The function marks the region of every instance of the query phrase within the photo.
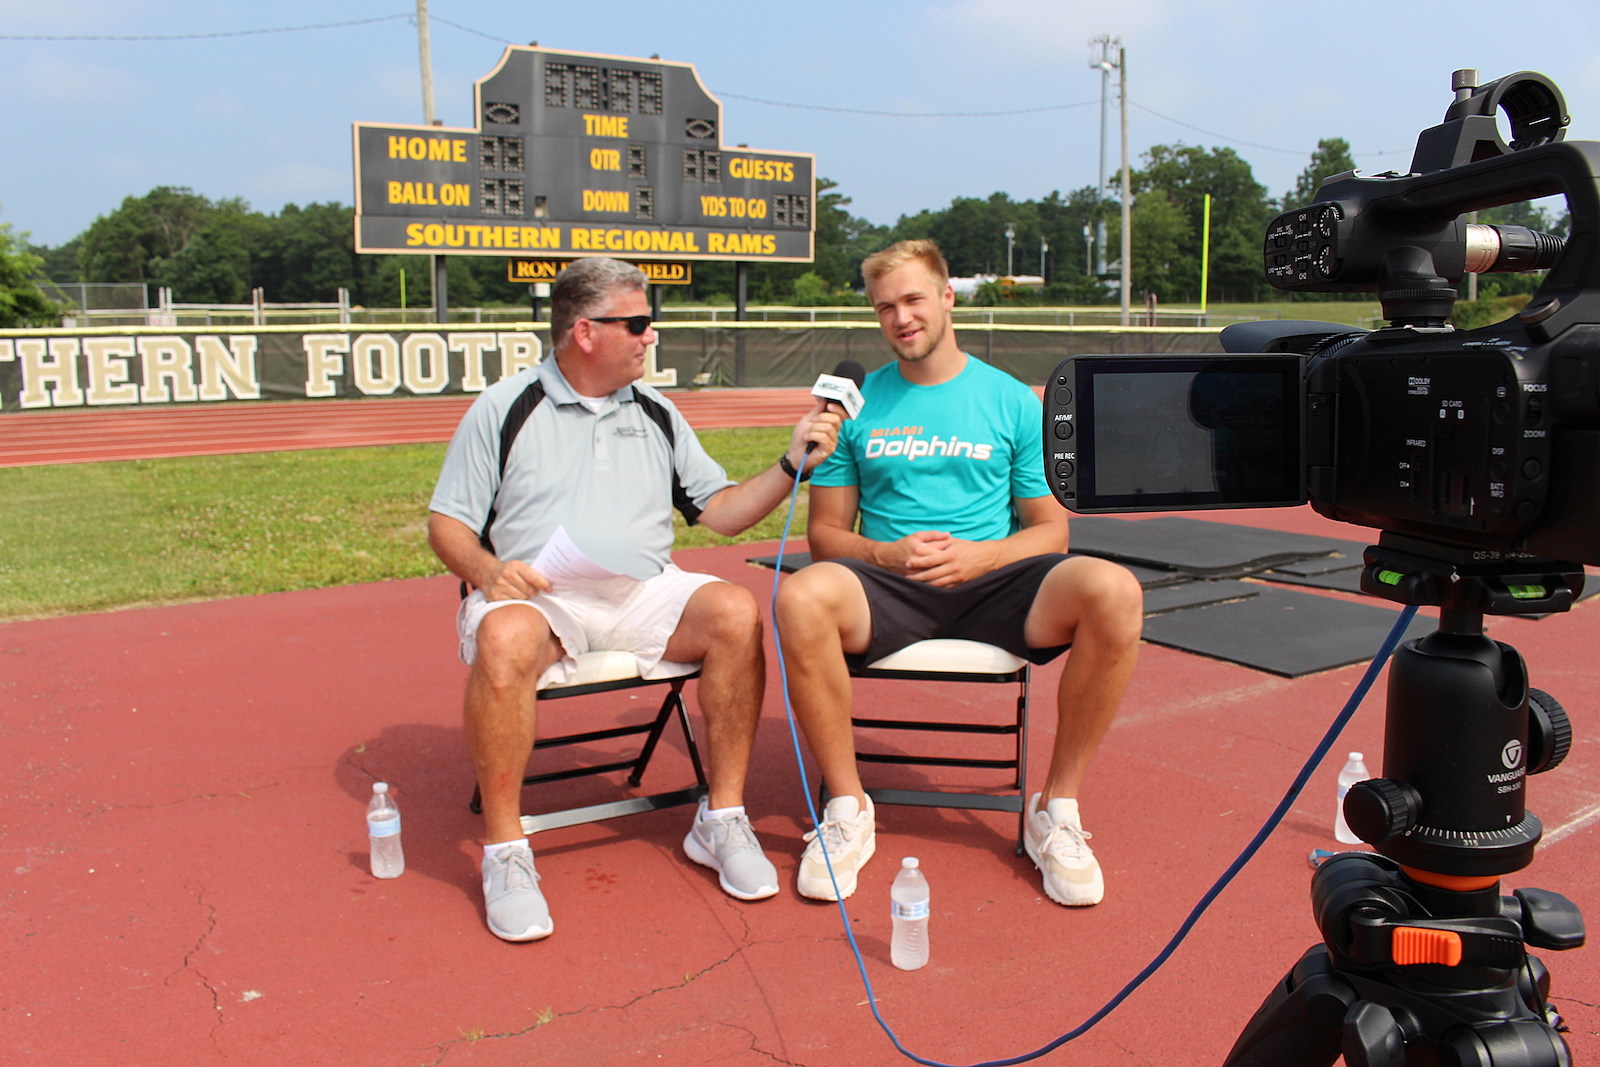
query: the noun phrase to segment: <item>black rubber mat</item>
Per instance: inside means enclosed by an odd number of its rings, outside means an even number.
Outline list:
[[[1181,572],[1202,578],[1239,578],[1293,562],[1336,555],[1347,542],[1331,539],[1172,516],[1140,520],[1126,520],[1096,516],[1077,516],[1072,523],[1072,550],[1107,558]]]
[[[1147,617],[1142,637],[1153,643],[1205,655],[1291,678],[1369,660],[1377,652],[1400,610],[1376,603],[1368,604],[1260,585],[1258,596]],[[1437,625],[1434,617],[1418,613],[1407,632],[1407,638],[1425,635]]]
[[[782,573],[791,573],[807,565],[812,561],[809,552],[786,552],[782,557]],[[780,558],[776,555],[756,557],[747,559],[748,563],[772,569],[778,567]]]
[[[1144,600],[1145,618],[1157,615],[1257,596],[1263,588],[1262,584],[1233,580],[1187,580],[1146,589]]]
[[[1356,565],[1335,569],[1329,569],[1306,574],[1274,567],[1259,576],[1266,580],[1307,587],[1361,593],[1360,579],[1363,568],[1359,561]]]

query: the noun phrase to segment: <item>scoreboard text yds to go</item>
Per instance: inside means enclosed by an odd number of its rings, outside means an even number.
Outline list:
[[[475,84],[475,129],[355,123],[356,245],[359,252],[568,257],[605,254],[631,259],[812,261],[814,248],[814,157],[806,154],[721,147],[721,105],[703,88],[693,65],[508,46],[495,70]]]

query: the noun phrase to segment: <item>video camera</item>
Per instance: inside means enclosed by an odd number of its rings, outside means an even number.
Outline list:
[[[1524,71],[1478,87],[1474,71],[1457,71],[1444,122],[1420,134],[1409,174],[1343,174],[1325,180],[1313,205],[1281,214],[1266,228],[1265,277],[1277,288],[1300,292],[1377,292],[1388,325],[1369,332],[1331,323],[1279,321],[1237,324],[1222,330],[1223,355],[1072,356],[1059,364],[1045,387],[1045,466],[1054,496],[1068,509],[1088,513],[1310,504],[1327,517],[1445,544],[1471,560],[1531,556],[1600,565],[1600,142],[1562,142],[1569,118],[1560,90],[1543,75]],[[1507,320],[1477,329],[1455,330],[1449,318],[1466,272],[1550,270],[1524,309]],[[1567,240],[1523,228],[1469,224],[1463,214],[1558,194],[1566,196],[1572,230]],[[1509,122],[1509,141],[1499,133],[1498,112]]]

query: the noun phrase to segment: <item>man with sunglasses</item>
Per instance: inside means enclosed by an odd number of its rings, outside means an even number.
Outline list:
[[[503,940],[542,939],[554,930],[520,819],[521,780],[535,739],[536,691],[569,676],[578,653],[621,648],[635,653],[644,678],[682,674],[682,664],[700,663],[699,701],[706,720],[709,795],[698,808],[684,846],[691,859],[716,870],[725,892],[750,901],[776,894],[778,881],[744,814],[743,792],[765,681],[760,609],[750,591],[712,576],[683,571],[671,563],[673,509],[723,535],[735,535],[757,522],[788,496],[797,470],[815,468],[834,448],[841,418],[818,405],[799,420],[781,457],[743,484],[729,479],[664,395],[641,383],[647,349],[655,342],[643,273],[619,260],[579,259],[558,276],[551,292],[550,356],[535,367],[488,387],[468,410],[449,447],[430,507],[429,542],[438,556],[470,588],[458,615],[461,656],[471,666],[464,701],[466,734],[483,800],[485,853],[482,865],[487,924]],[[624,577],[606,581],[598,592],[557,587],[530,562],[560,528],[594,561]]]

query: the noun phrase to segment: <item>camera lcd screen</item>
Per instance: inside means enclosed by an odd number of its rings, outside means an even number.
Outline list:
[[[1072,371],[1056,381],[1075,393],[1068,418],[1075,421],[1074,501],[1067,505],[1078,511],[1138,511],[1294,505],[1305,502],[1302,359],[1299,355],[1178,356],[1090,356],[1071,359]]]

